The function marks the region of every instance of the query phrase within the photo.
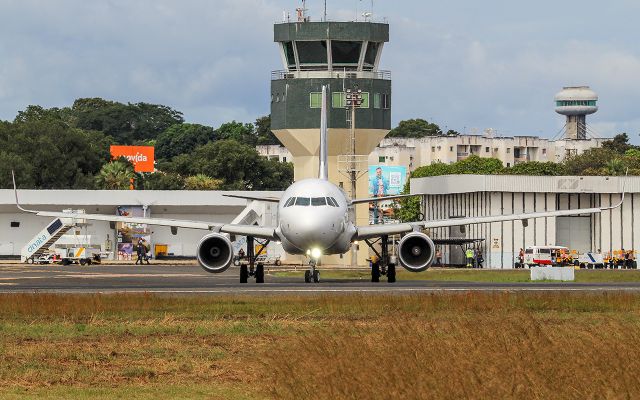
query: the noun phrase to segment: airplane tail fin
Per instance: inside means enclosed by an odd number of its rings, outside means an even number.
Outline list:
[[[320,143],[319,166],[319,179],[328,180],[328,144],[327,121],[327,86],[323,84],[322,91],[321,116],[320,133]]]

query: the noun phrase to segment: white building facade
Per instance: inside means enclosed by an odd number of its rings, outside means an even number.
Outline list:
[[[459,238],[482,239],[479,245],[486,261],[485,266],[498,269],[513,268],[515,259],[520,249],[535,245],[562,245],[580,253],[589,251],[606,253],[622,250],[640,250],[640,213],[634,211],[635,204],[640,204],[640,177],[547,177],[484,175],[457,175],[411,179],[411,193],[423,194],[422,211],[426,219],[437,219],[497,215],[609,206],[617,204],[622,199],[623,187],[626,194],[621,207],[598,214],[571,217],[541,218],[526,221],[505,222],[436,229],[428,233],[435,239]],[[443,249],[445,263],[455,263],[460,254],[460,248]]]
[[[405,166],[410,172],[421,166],[429,165],[438,162],[449,164],[465,159],[472,155],[488,158],[492,157],[501,160],[505,167],[510,167],[518,163],[530,161],[549,162],[562,162],[569,156],[581,154],[587,150],[593,148],[601,147],[604,142],[612,139],[587,139],[583,140],[569,139],[551,140],[533,136],[493,137],[486,135],[461,135],[457,136],[432,136],[418,139],[406,138],[384,138],[369,156],[369,165]],[[291,161],[292,157],[286,148],[278,145],[257,146],[258,153],[265,157],[283,162]]]

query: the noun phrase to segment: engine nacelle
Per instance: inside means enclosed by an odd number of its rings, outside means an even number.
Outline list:
[[[433,261],[435,254],[435,246],[432,240],[426,234],[419,232],[413,232],[404,236],[401,240],[398,247],[398,254],[401,265],[408,270],[414,272],[420,272],[429,268]]]
[[[233,257],[233,249],[231,241],[224,235],[217,233],[211,233],[211,234],[204,236],[200,241],[197,248],[197,259],[202,268],[208,272],[213,273],[219,273],[223,272],[231,265]]]

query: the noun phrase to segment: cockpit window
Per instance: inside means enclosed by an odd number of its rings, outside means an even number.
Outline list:
[[[296,198],[294,197],[290,198],[286,201],[286,202],[284,206],[285,207],[289,207],[293,205],[295,201]]]
[[[302,197],[297,197],[295,203],[296,206],[309,206],[310,204],[310,198]]]
[[[324,197],[319,197],[315,198],[311,198],[311,205],[314,206],[325,206],[327,205],[326,198]]]
[[[336,200],[332,197],[327,197],[327,200],[328,204],[334,207],[339,207],[339,206]]]

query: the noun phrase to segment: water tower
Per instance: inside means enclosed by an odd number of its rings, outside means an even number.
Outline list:
[[[368,197],[368,180],[366,174],[368,156],[391,129],[391,83],[390,72],[378,70],[383,46],[389,39],[389,24],[369,21],[362,22],[334,22],[324,21],[312,22],[303,8],[298,9],[296,21],[286,21],[274,25],[274,40],[278,46],[284,69],[272,72],[271,89],[271,128],[275,135],[292,154],[295,180],[317,177],[318,172],[321,93],[323,85],[328,85],[330,95],[328,101],[328,136],[329,180],[341,186],[353,197]],[[369,221],[368,205],[358,206],[356,214],[358,225],[367,225]],[[362,103],[355,111],[349,109],[349,93],[362,96]],[[353,176],[358,178],[352,186]]]
[[[587,86],[577,86],[573,87],[565,87],[555,96],[556,106],[555,111],[560,114],[566,116],[565,137],[569,139],[587,139],[587,134],[586,115],[595,113],[598,109],[597,104],[598,97],[596,93]]]

